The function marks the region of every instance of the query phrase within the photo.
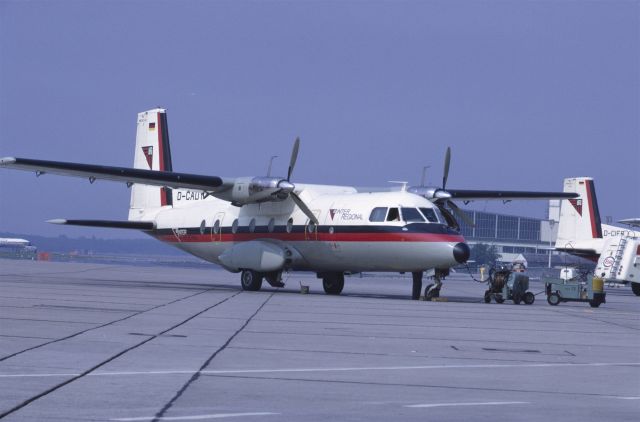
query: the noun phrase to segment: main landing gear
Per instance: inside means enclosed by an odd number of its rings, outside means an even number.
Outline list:
[[[273,287],[284,287],[284,283],[282,281],[282,272],[278,271],[263,273],[251,270],[243,270],[241,274],[241,285],[243,290],[252,291],[257,291],[261,289],[263,280],[264,279]]]
[[[449,274],[449,270],[436,269],[434,276],[434,283],[429,284],[425,287],[424,294],[424,298],[429,301],[440,296],[440,290],[442,286],[442,282],[441,280]],[[423,271],[413,272],[412,275],[413,280],[412,299],[415,300],[419,300],[422,286]]]
[[[326,294],[331,295],[338,295],[342,292],[344,285],[344,273],[323,273],[322,276],[322,280],[323,288]]]

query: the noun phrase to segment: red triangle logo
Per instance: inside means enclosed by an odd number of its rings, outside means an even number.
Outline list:
[[[330,209],[330,216],[333,221],[336,211],[336,209]]]
[[[569,199],[569,201],[573,206],[579,214],[581,217],[582,215],[582,199]]]
[[[150,169],[152,169],[153,157],[153,146],[145,146],[147,147],[142,147],[142,149]]]

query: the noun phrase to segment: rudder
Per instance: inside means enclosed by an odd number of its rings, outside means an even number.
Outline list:
[[[580,177],[576,178],[565,178],[563,192],[572,192],[580,194],[579,198],[570,199],[561,201],[560,214],[556,247],[562,248],[568,242],[585,239],[602,238],[602,234],[601,221],[597,201],[593,179],[588,177]]]
[[[137,121],[136,143],[133,167],[137,169],[172,172],[172,163],[166,112],[165,109],[158,108],[139,113]],[[138,220],[141,214],[147,209],[173,205],[172,189],[168,188],[135,184],[131,188],[131,196],[129,220]]]

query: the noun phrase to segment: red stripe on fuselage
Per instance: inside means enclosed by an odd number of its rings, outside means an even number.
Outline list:
[[[457,235],[425,233],[337,233],[333,234],[325,233],[306,233],[255,233],[217,234],[206,233],[204,234],[192,234],[178,235],[174,234],[154,235],[160,240],[167,242],[198,242],[202,243],[209,242],[241,242],[262,239],[267,240],[271,239],[285,241],[312,241],[335,242],[438,242],[455,243],[464,242],[463,236]]]

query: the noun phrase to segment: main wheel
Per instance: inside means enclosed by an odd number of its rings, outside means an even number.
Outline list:
[[[517,293],[513,295],[513,303],[517,305],[521,303],[522,299],[519,293]]]
[[[506,300],[501,296],[503,295],[497,294],[496,293],[495,298],[496,302],[501,304],[502,303]]]
[[[535,299],[535,295],[531,292],[526,292],[523,299],[525,304],[530,305],[534,303]]]
[[[341,273],[337,275],[334,275],[323,278],[323,288],[326,294],[333,295],[338,295],[342,292],[344,285],[344,277]]]
[[[490,290],[486,290],[484,294],[484,302],[486,303],[490,303],[491,301],[491,294]]]
[[[560,302],[560,296],[556,293],[555,292],[548,295],[547,300],[549,304],[553,306],[557,306]]]
[[[637,296],[640,296],[640,283],[631,283],[632,292]]]
[[[241,285],[243,290],[252,291],[259,291],[262,285],[263,278],[262,274],[255,271],[249,270],[243,270],[241,274]]]

